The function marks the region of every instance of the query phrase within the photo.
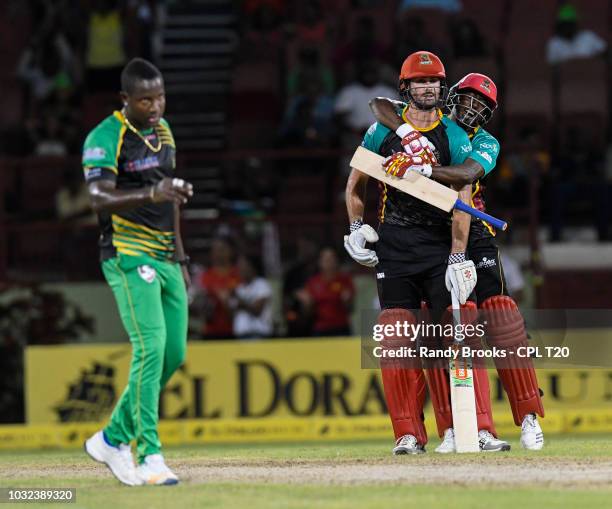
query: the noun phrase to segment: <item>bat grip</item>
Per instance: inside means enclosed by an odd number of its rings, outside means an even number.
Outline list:
[[[496,218],[486,213],[476,209],[466,204],[458,198],[454,206],[455,209],[465,212],[492,225],[497,229],[504,231],[506,230],[508,226],[506,222],[502,220]]]
[[[458,298],[455,294],[455,292],[451,291],[452,312],[454,325],[459,325],[461,322],[461,306]],[[455,343],[458,344],[462,343],[462,340],[453,339]]]

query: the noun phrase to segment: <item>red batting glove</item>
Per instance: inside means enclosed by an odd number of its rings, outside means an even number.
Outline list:
[[[402,178],[408,170],[413,166],[423,165],[424,163],[422,157],[418,156],[413,156],[407,153],[397,152],[385,159],[382,165],[385,172],[389,175]]]

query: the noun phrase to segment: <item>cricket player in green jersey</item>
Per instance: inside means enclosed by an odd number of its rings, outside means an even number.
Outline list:
[[[134,59],[127,64],[121,73],[121,95],[124,108],[107,117],[90,132],[84,143],[82,163],[93,209],[98,215],[101,232],[99,243],[103,273],[114,294],[122,321],[132,345],[132,356],[128,382],[105,428],[85,441],[85,450],[95,460],[106,464],[118,480],[127,485],[178,483],[178,478],[164,463],[157,429],[160,391],[184,360],[186,349],[188,310],[186,287],[189,282],[179,225],[179,208],[194,194],[192,185],[174,176],[176,156],[174,139],[170,127],[164,118],[165,96],[163,77],[154,65],[144,59]],[[138,466],[134,464],[130,446],[132,440],[136,441]]]

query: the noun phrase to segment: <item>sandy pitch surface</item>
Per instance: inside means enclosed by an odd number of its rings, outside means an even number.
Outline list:
[[[167,461],[184,483],[195,484],[229,482],[241,483],[335,485],[398,484],[412,484],[526,486],[549,486],[571,488],[612,487],[612,461],[568,458],[504,458],[500,452],[498,457],[454,457],[448,461],[443,457],[400,457],[375,460],[282,460],[243,461],[235,460],[215,460]],[[45,478],[97,478],[110,475],[105,466],[93,463],[67,463],[61,465],[33,467],[29,465],[2,472],[2,479]]]

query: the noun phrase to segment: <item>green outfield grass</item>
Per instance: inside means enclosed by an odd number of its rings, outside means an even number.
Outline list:
[[[155,508],[184,509],[194,507],[244,507],[248,509],[291,508],[447,508],[528,509],[609,507],[612,494],[612,441],[609,436],[587,436],[547,437],[546,449],[538,453],[523,451],[516,440],[512,441],[513,451],[504,454],[439,456],[433,453],[433,443],[426,455],[415,457],[391,457],[389,442],[349,442],[260,445],[218,445],[169,448],[165,453],[168,462],[185,481],[178,487],[122,487],[104,468],[99,468],[80,451],[0,452],[0,487],[77,487],[77,503],[67,506],[92,509]],[[471,483],[469,479],[456,479],[458,467],[488,472],[497,468],[535,469],[541,471],[552,468],[564,482],[560,485],[550,481],[536,486],[528,481],[511,484]],[[411,484],[409,478],[388,482],[379,478],[367,479],[367,473],[379,469],[401,469],[406,467],[415,470],[430,468],[449,476],[450,482],[439,480],[434,484]],[[286,477],[295,469],[302,472],[312,469],[326,473],[318,480],[287,482]],[[281,476],[251,479],[244,475],[251,470],[261,472],[269,469]],[[340,475],[345,467],[353,472],[366,474],[365,478],[348,480]],[[588,480],[589,469],[597,470],[600,477],[592,482]],[[238,466],[235,479],[229,478],[227,471]],[[571,482],[571,472],[578,472],[577,482]],[[55,507],[59,505],[43,504],[38,507]]]

